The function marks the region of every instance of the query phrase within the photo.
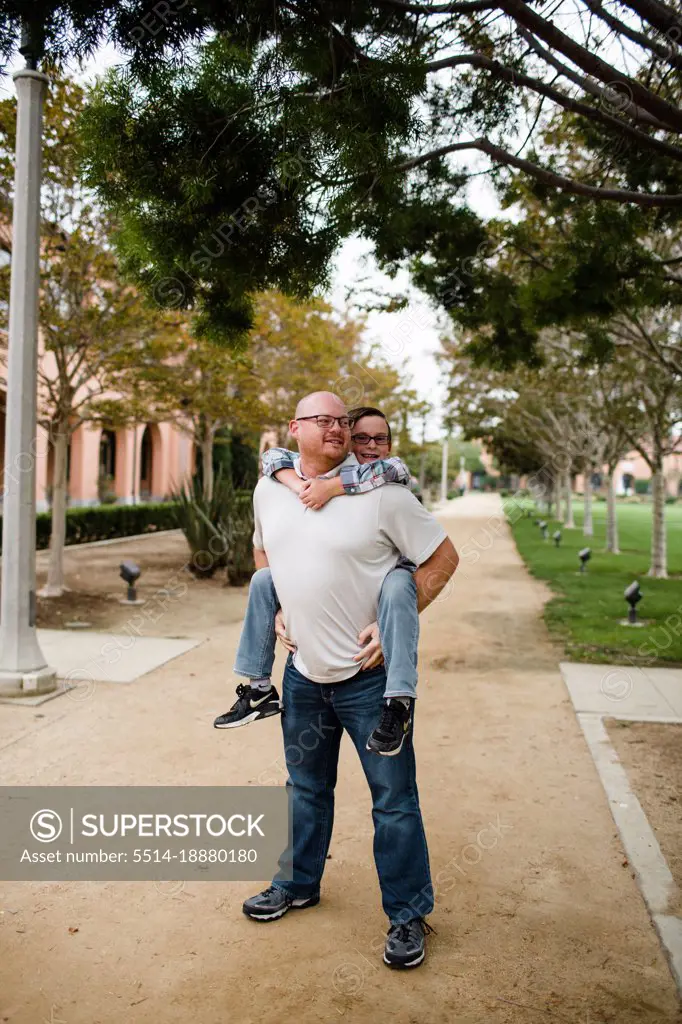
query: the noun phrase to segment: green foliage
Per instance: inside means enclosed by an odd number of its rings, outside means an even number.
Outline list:
[[[97,484],[98,496],[100,503],[106,505],[115,503],[116,499],[115,486],[115,481],[113,477],[105,472],[100,472],[98,475]]]
[[[544,617],[552,636],[562,645],[564,657],[574,661],[634,665],[682,665],[682,632],[672,625],[682,605],[682,505],[666,507],[669,579],[647,577],[650,558],[652,514],[650,504],[634,504],[619,500],[617,506],[620,554],[606,553],[606,507],[602,504],[593,507],[594,536],[588,539],[582,534],[583,502],[573,502],[576,530],[567,530],[559,521],[547,519],[550,536],[558,527],[563,531],[560,548],[544,541],[532,518],[525,519],[512,502],[507,512],[517,546],[532,575],[548,582],[555,595],[544,607]],[[627,617],[627,606],[622,591],[635,580],[640,580],[643,598],[636,611],[646,625],[636,629],[620,626],[620,620]],[[578,551],[587,545],[593,550],[585,575],[579,573]]]
[[[66,512],[66,544],[78,544],[173,529],[176,525],[174,509],[170,502],[132,505],[106,505],[70,508]],[[43,512],[36,515],[36,545],[38,550],[47,549],[50,541],[52,516],[50,512]]]
[[[254,435],[249,438],[232,432],[229,446],[231,479],[237,489],[252,491],[257,484],[259,472],[258,437]]]
[[[227,574],[228,582],[234,586],[240,586],[245,584],[250,580],[255,568],[253,557],[253,541],[254,521],[252,497],[248,494],[248,500],[239,500],[234,503],[232,510],[230,542],[227,561]]]
[[[211,578],[218,569],[227,567],[229,582],[239,585],[248,580],[253,572],[252,542],[253,528],[252,498],[250,494],[236,491],[230,478],[219,471],[215,479],[211,498],[207,499],[197,474],[180,490],[174,493],[176,525],[183,531],[190,550],[189,568],[196,576]]]
[[[239,345],[252,320],[251,294],[271,285],[305,296],[328,279],[331,256],[340,239],[357,232],[373,240],[379,261],[392,272],[400,266],[460,325],[476,334],[474,352],[501,366],[534,359],[538,329],[583,313],[592,317],[590,345],[608,347],[598,322],[622,304],[681,287],[675,275],[660,275],[641,241],[650,232],[679,222],[682,179],[678,142],[680,78],[676,48],[657,44],[631,49],[632,26],[621,28],[600,4],[586,21],[570,17],[570,10],[496,2],[459,14],[440,4],[332,0],[274,6],[267,0],[156,2],[152,0],[32,0],[0,0],[0,50],[10,57],[21,17],[43,35],[50,60],[90,53],[105,39],[130,58],[130,65],[109,75],[85,121],[87,179],[120,222],[118,245],[127,269],[164,308],[195,308],[199,332],[217,341]],[[484,223],[465,203],[468,180],[482,171],[449,160],[447,149],[484,149],[490,178],[507,208],[521,198],[561,220],[583,220],[551,253],[524,244],[523,229]],[[613,68],[578,101],[555,68],[575,61],[579,73],[592,77],[594,52],[605,32],[612,41]],[[675,24],[673,6],[638,7],[638,20],[647,39]],[[577,181],[582,187],[638,191],[660,206],[651,211],[602,191],[600,205],[575,194]],[[550,49],[543,60],[537,60],[537,39]],[[529,49],[529,18],[537,22]]]
[[[309,134],[284,123],[274,110],[269,118],[259,115],[252,57],[221,36],[203,46],[195,63],[181,68],[166,67],[149,76],[143,87],[125,72],[111,72],[99,86],[81,124],[84,137],[83,167],[85,179],[120,224],[116,245],[126,271],[161,307],[195,310],[194,333],[222,345],[242,346],[253,321],[252,294],[275,286],[305,297],[327,282],[328,263],[339,239],[333,225],[315,218],[316,199],[304,186],[309,175],[308,162],[315,160]],[[287,163],[281,140],[287,137],[286,147],[299,155],[296,164]]]
[[[501,478],[493,475],[486,472],[481,479],[481,487],[484,489],[496,490],[501,482]]]
[[[641,495],[646,495],[650,493],[651,487],[651,479],[635,479],[634,484],[634,489],[636,494]]]

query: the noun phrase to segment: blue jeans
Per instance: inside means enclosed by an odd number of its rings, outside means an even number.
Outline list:
[[[290,654],[284,673],[282,731],[293,806],[293,878],[290,882],[275,876],[273,884],[301,899],[318,894],[332,832],[334,813],[334,792],[342,731],[346,729],[357,751],[373,797],[374,855],[381,890],[383,908],[392,925],[429,914],[434,907],[427,846],[419,804],[411,726],[399,756],[381,757],[366,749],[366,741],[380,713],[385,684],[384,667],[367,670],[339,684],[320,684],[310,681],[294,668]]]
[[[384,697],[402,696],[416,698],[417,672],[417,652],[419,637],[419,622],[416,585],[412,572],[403,568],[394,568],[385,577],[379,597],[377,619],[386,669],[387,683]],[[274,621],[279,602],[269,568],[256,570],[251,580],[248,603],[234,666],[235,674],[253,679],[270,678],[274,661],[276,640]]]

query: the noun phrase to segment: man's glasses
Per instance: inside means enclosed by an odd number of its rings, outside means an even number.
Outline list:
[[[368,444],[373,440],[377,446],[386,445],[389,443],[389,438],[388,434],[371,435],[363,433],[353,434],[351,438],[355,443],[362,445]]]
[[[325,428],[331,427],[336,422],[338,422],[340,429],[347,429],[350,425],[350,420],[348,416],[335,417],[330,415],[314,415],[312,416],[300,417],[296,418],[297,421],[306,420],[314,420],[318,427]]]

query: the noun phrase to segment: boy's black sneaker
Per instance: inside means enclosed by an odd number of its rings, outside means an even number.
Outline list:
[[[319,904],[319,895],[306,898],[297,898],[277,887],[272,885],[263,891],[245,901],[242,908],[245,914],[255,920],[267,921],[281,918],[289,909],[302,909]]]
[[[214,722],[214,728],[231,728],[240,726],[281,713],[281,702],[276,688],[272,684],[268,691],[262,691],[249,685],[239,684],[236,689],[238,698],[230,710],[216,718]]]
[[[424,936],[433,930],[422,918],[415,918],[405,923],[391,926],[388,931],[383,958],[385,963],[392,968],[409,968],[419,966],[425,958],[425,951]]]
[[[405,706],[400,699],[392,698],[384,703],[380,720],[367,741],[366,749],[385,756],[394,756],[400,753],[405,739],[408,733],[412,719],[413,699],[409,698],[409,706]]]

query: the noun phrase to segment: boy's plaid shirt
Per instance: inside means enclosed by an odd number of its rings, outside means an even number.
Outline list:
[[[391,457],[387,459],[379,459],[370,463],[345,466],[340,471],[341,482],[347,494],[357,494],[370,491],[389,482],[402,484],[410,487],[410,473],[404,462],[399,457]],[[290,468],[296,469],[300,473],[297,464],[299,457],[298,453],[283,448],[273,447],[264,452],[261,457],[263,474],[270,477],[279,470]]]

